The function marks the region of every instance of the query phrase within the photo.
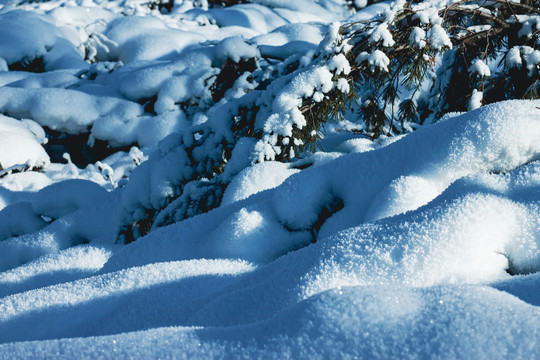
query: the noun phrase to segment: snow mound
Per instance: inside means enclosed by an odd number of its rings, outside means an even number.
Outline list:
[[[41,145],[45,141],[43,131],[40,126],[29,120],[19,121],[0,114],[0,171],[14,167],[33,168],[40,168],[44,167],[50,163],[49,157]]]
[[[373,221],[415,209],[431,200],[457,179],[473,174],[509,171],[538,158],[540,148],[536,140],[540,135],[538,101],[531,102],[509,101],[486,106],[477,110],[417,131],[383,148],[368,152],[344,156],[320,169],[310,169],[288,179],[274,196],[273,202],[280,219],[292,228],[299,229],[309,228],[317,219],[330,194],[344,202],[345,208],[334,216],[321,230],[322,234],[332,233],[358,221]]]
[[[119,18],[111,21],[103,35],[112,43],[106,56],[103,60],[120,60],[125,63],[136,61],[147,61],[159,59],[161,60],[172,59],[188,46],[204,41],[205,37],[195,32],[190,32],[169,28],[162,22],[156,18],[148,17],[133,16]]]
[[[140,259],[147,258],[168,260],[179,256],[184,259],[192,257],[238,257],[257,262],[266,262],[280,255],[364,222],[385,219],[420,208],[440,196],[448,186],[460,179],[510,171],[537,158],[540,151],[536,138],[540,135],[540,124],[536,102],[513,101],[488,106],[418,131],[386,146],[369,152],[346,155],[291,176],[278,188],[221,207],[212,212],[157,230],[129,247]],[[515,224],[528,224],[526,220],[535,213],[534,206],[527,210],[504,200],[489,197],[477,199],[472,195],[463,199],[463,213],[475,210],[474,201],[497,204],[503,213],[516,213]],[[509,230],[499,231],[505,240],[518,230],[514,227],[512,217],[508,217],[508,222],[498,222],[502,226],[509,225]],[[153,243],[160,244],[160,254],[148,255]],[[233,183],[232,192],[238,191],[238,184],[246,175],[241,174]],[[500,261],[495,263],[497,268],[504,273],[505,263]],[[266,237],[254,236],[259,232],[268,231]],[[259,165],[244,174],[255,173]],[[247,183],[241,188],[249,191]],[[494,227],[489,222],[485,228]]]
[[[3,254],[0,258],[0,270],[12,269],[44,256],[58,253],[71,247],[92,242],[111,244],[111,238],[116,225],[118,205],[118,193],[108,192],[98,185],[91,181],[79,179],[73,179],[52,184],[28,196],[25,203],[17,199],[12,200],[10,205],[0,211],[0,218],[9,219],[16,216],[16,220],[11,224],[2,224],[0,232],[19,236],[0,241],[0,250]],[[23,229],[29,230],[22,234]]]
[[[78,91],[52,88],[46,89],[23,89],[4,86],[0,90],[0,95],[3,100],[0,103],[0,111],[17,118],[30,118],[41,125],[52,129],[74,134],[87,131],[88,128],[93,126],[98,133],[97,138],[107,139],[107,134],[113,141],[113,133],[120,135],[119,128],[128,130],[135,125],[126,125],[127,119],[135,119],[143,113],[142,107],[138,104],[117,98],[88,95]],[[128,136],[132,133],[128,131],[126,135],[118,137],[117,143],[130,143],[134,140]],[[80,109],[86,109],[82,114]],[[104,128],[109,129],[104,132]]]
[[[264,162],[245,169],[238,174],[231,182],[228,186],[223,196],[222,205],[229,204],[247,198],[253,194],[279,186],[287,177],[299,171],[294,169],[290,169],[289,165],[277,162]]]
[[[47,225],[47,223],[39,216],[34,213],[29,202],[15,202],[14,204],[5,207],[0,213],[0,240],[4,240],[11,237],[17,236],[36,231]]]
[[[56,219],[71,213],[82,207],[88,206],[96,202],[101,204],[108,193],[100,186],[93,182],[85,180],[74,179],[51,185],[37,192],[32,202],[32,208],[36,214]]]
[[[33,61],[35,70],[39,71],[72,68],[84,69],[88,67],[78,47],[79,43],[60,28],[56,26],[53,19],[46,15],[39,15],[30,11],[14,10],[0,13],[0,57],[9,65],[13,66],[18,63],[21,68],[32,66]],[[40,58],[44,64],[38,63]]]

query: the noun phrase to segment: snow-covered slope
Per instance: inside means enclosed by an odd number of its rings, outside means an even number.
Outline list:
[[[189,170],[176,155],[175,140],[186,137],[179,130],[197,128],[246,93],[260,94],[246,77],[217,99],[204,82],[231,64],[260,55],[284,59],[320,49],[332,21],[367,18],[388,5],[384,3],[352,15],[341,1],[296,1],[260,0],[228,8],[194,7],[194,1],[177,2],[170,14],[162,14],[139,1],[60,1],[0,3],[0,38],[11,41],[0,46],[0,145],[0,359],[237,358],[315,359],[350,358],[378,359],[401,358],[540,358],[540,115],[540,100],[498,102],[463,114],[450,114],[440,121],[403,136],[372,141],[353,135],[336,133],[321,145],[325,149],[288,164],[270,160],[247,166],[234,155],[228,166],[229,182],[219,208],[158,228],[126,245],[116,239],[131,204],[159,202],[170,192],[175,169]],[[44,127],[53,141],[71,138],[119,147],[109,156],[79,169],[66,153],[63,163],[50,161]],[[44,72],[14,71],[13,63],[39,58]],[[193,114],[179,103],[197,100]],[[234,149],[240,154],[254,143],[247,140]],[[22,20],[35,25],[37,30],[20,29]],[[175,218],[174,205],[159,216]]]

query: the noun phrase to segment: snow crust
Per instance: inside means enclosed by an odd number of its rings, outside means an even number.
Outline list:
[[[394,7],[383,1],[353,15],[339,0],[259,0],[224,8],[211,7],[207,2],[176,1],[169,14],[150,8],[143,1],[50,1],[42,2],[0,1],[0,174],[0,359],[237,358],[315,359],[344,358],[382,359],[397,358],[540,358],[540,101],[508,101],[482,106],[482,92],[474,92],[468,113],[446,115],[443,120],[399,137],[371,141],[352,134],[325,139],[321,151],[286,164],[274,161],[276,140],[294,142],[292,128],[308,121],[297,108],[307,97],[317,103],[336,88],[346,94],[352,90],[344,79],[333,84],[333,77],[349,75],[351,67],[344,55],[325,52],[336,39],[341,23],[388,15]],[[159,209],[166,197],[176,196],[178,180],[192,178],[204,151],[222,151],[218,146],[231,135],[226,115],[249,101],[259,107],[256,124],[274,138],[240,138],[223,173],[229,181],[220,206],[208,212],[155,229],[127,246],[116,243],[118,230],[125,220],[143,220],[147,209]],[[127,148],[82,169],[66,154],[64,163],[52,163],[44,149],[50,129]],[[253,81],[243,77],[218,99],[208,89],[223,69],[264,57],[267,69],[252,72],[261,79],[295,62],[301,70],[260,92]],[[434,7],[421,3],[415,5],[421,24],[434,24],[428,32],[416,27],[409,38],[414,47],[452,47]],[[509,68],[524,66],[532,72],[540,61],[539,51],[522,45],[511,50],[504,61]],[[367,61],[374,71],[388,71],[389,60],[381,50],[361,54],[355,61]],[[384,25],[374,30],[369,41],[392,47],[393,38]],[[203,129],[211,129],[216,137],[191,154],[178,144],[193,143],[208,135]],[[490,76],[490,68],[479,58],[468,70],[481,77]],[[12,67],[37,60],[45,72],[13,71]],[[538,25],[538,16],[524,19],[523,36]],[[301,68],[305,61],[318,57],[325,66]],[[197,112],[187,112],[186,102],[197,102]]]

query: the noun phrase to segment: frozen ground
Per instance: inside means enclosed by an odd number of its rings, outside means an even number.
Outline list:
[[[239,81],[222,98],[212,100],[203,82],[229,59],[245,60],[258,53],[281,59],[318,48],[332,22],[368,18],[388,5],[383,2],[352,15],[340,1],[297,1],[259,0],[229,8],[193,7],[193,2],[177,2],[171,13],[162,14],[138,1],[54,1],[30,3],[0,1],[0,180],[0,359],[242,358],[311,359],[468,358],[473,359],[540,358],[540,130],[540,101],[506,101],[454,115],[404,136],[376,141],[345,135],[326,139],[325,149],[291,165],[270,160],[232,172],[221,206],[207,213],[161,227],[125,246],[116,240],[121,219],[136,204],[155,203],[170,185],[158,186],[171,173],[165,161],[175,162],[165,136],[215,119],[216,103],[224,104],[251,90],[249,80]],[[77,167],[69,156],[53,160],[44,150],[48,141],[44,128],[93,142],[108,142],[119,149],[106,159]],[[42,72],[13,71],[13,63],[30,61],[40,57]],[[178,103],[198,100],[198,113],[185,113]],[[144,100],[155,95],[154,111],[148,113]],[[83,59],[93,57],[100,60],[91,65]],[[146,166],[136,166],[150,157]]]

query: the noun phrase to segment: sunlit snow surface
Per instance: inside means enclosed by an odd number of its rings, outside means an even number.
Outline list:
[[[321,7],[308,1],[259,1],[232,9],[204,11],[178,8],[176,15],[186,25],[169,33],[162,17],[122,19],[113,2],[101,2],[102,8],[62,7],[29,19],[45,29],[43,36],[25,46],[0,47],[4,57],[59,48],[71,68],[85,65],[76,60],[76,49],[66,45],[73,35],[69,26],[83,28],[101,18],[110,21],[109,38],[113,38],[126,62],[135,62],[121,74],[71,98],[71,89],[47,89],[74,78],[71,72],[50,53],[50,72],[25,78],[19,73],[0,71],[0,81],[4,87],[0,107],[7,115],[0,118],[0,163],[31,163],[44,171],[13,174],[0,178],[0,359],[243,358],[337,359],[342,358],[540,358],[540,161],[540,101],[513,101],[494,104],[431,125],[391,142],[367,144],[356,138],[335,144],[335,153],[316,153],[310,160],[315,165],[302,171],[276,162],[261,163],[240,172],[227,188],[222,206],[208,213],[156,230],[128,245],[114,244],[125,191],[115,190],[93,166],[81,171],[72,164],[49,164],[39,126],[60,119],[57,127],[75,131],[94,122],[95,137],[112,137],[117,130],[113,125],[126,117],[138,118],[118,141],[124,144],[145,136],[149,146],[185,124],[182,115],[149,123],[137,103],[128,100],[137,93],[159,88],[164,113],[171,96],[181,96],[185,84],[163,84],[177,70],[193,81],[198,75],[186,69],[186,58],[168,64],[178,50],[196,42],[242,35],[273,51],[291,40],[309,47],[321,42],[320,23],[346,18],[346,12],[332,1]],[[144,155],[133,152],[106,161],[115,173],[131,170],[124,159]],[[41,96],[55,104],[68,96],[77,107],[32,107]],[[311,230],[326,206],[337,210],[314,234]],[[38,15],[48,11],[56,2],[27,5]],[[67,24],[56,32],[46,32],[53,22],[50,17]],[[152,36],[170,35],[169,41],[156,48]],[[233,52],[236,42],[222,42],[218,51]],[[132,184],[130,192],[149,193],[151,189]],[[10,117],[29,116],[33,121],[19,122]],[[292,21],[312,23],[278,28]],[[121,28],[141,30],[138,38]],[[135,15],[145,9],[131,1]],[[0,21],[0,35],[11,30]],[[190,53],[204,64],[204,53]],[[186,32],[198,33],[186,41]],[[238,54],[253,50],[245,46]]]

